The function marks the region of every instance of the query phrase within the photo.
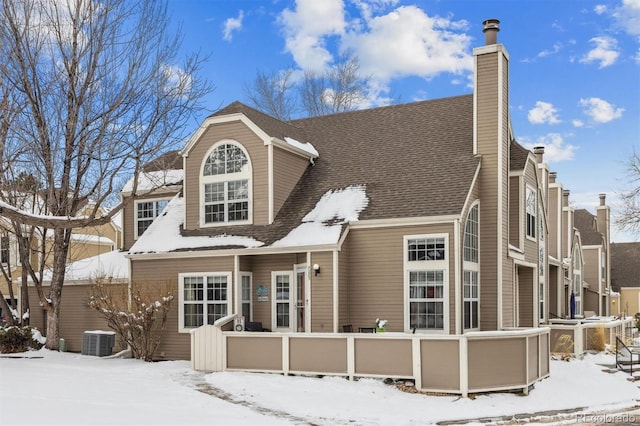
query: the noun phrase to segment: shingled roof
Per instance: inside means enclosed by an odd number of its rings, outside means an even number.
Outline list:
[[[603,235],[598,231],[596,217],[588,211],[584,209],[576,209],[574,215],[574,223],[576,228],[580,231],[581,241],[583,246],[596,245],[601,245],[603,242]]]
[[[528,156],[530,151],[525,148],[516,141],[512,139],[510,150],[510,170],[524,170]]]
[[[417,217],[460,214],[480,160],[473,153],[473,95],[460,96],[342,113],[283,122],[238,102],[233,103],[213,115],[218,116],[235,113],[242,113],[269,135],[278,138],[290,137],[302,142],[309,142],[319,151],[319,157],[305,172],[271,226],[240,226],[183,231],[183,235],[212,235],[228,233],[256,238],[268,245],[281,238],[300,223],[305,214],[309,212],[326,192],[354,185],[365,185],[369,204],[360,214],[359,220]]]
[[[640,287],[640,242],[631,242],[627,243],[611,243],[611,286],[614,291],[620,291],[620,287]]]

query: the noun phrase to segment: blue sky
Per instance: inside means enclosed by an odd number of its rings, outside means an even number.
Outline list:
[[[571,190],[572,205],[595,212],[599,193],[605,193],[615,216],[618,194],[627,187],[624,163],[634,149],[640,153],[640,0],[522,0],[483,1],[467,0],[415,1],[393,0],[169,0],[172,23],[182,25],[184,51],[199,51],[209,56],[202,74],[217,87],[205,101],[212,111],[236,100],[247,102],[243,86],[252,82],[258,71],[270,73],[288,68],[323,70],[332,65],[341,52],[349,51],[358,56],[363,74],[372,76],[369,96],[363,107],[382,106],[393,100],[407,102],[472,93],[472,48],[483,45],[482,20],[495,17],[501,21],[498,41],[505,45],[510,55],[510,84],[511,118],[516,139],[525,146],[546,145],[545,158],[565,188]],[[640,237],[618,232],[614,227],[613,241],[634,241]]]

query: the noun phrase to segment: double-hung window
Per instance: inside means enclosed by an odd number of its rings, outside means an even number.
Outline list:
[[[156,217],[158,217],[169,201],[168,199],[161,199],[157,200],[145,200],[136,202],[136,238],[141,236],[151,224]]]
[[[249,223],[251,216],[250,206],[251,180],[251,170],[248,156],[240,146],[230,141],[217,145],[206,157],[203,165],[201,180],[202,212],[201,221],[202,225],[216,225]]]
[[[427,235],[425,236],[408,236],[404,237],[405,245],[405,280],[407,299],[407,329],[430,330],[445,330],[447,316],[445,306],[447,274],[447,235]]]
[[[182,330],[199,327],[205,324],[213,324],[215,321],[228,315],[230,311],[230,294],[231,272],[225,272],[223,273],[190,273],[180,274],[179,279],[179,329]]]
[[[240,273],[241,283],[240,296],[241,294],[241,315],[245,317],[245,321],[252,321],[252,304],[251,300],[252,288],[252,277],[250,273]]]
[[[479,294],[479,207],[476,203],[469,211],[465,225],[465,230],[463,248],[463,321],[464,329],[474,329],[479,328],[479,305],[480,301]]]
[[[293,280],[293,276],[292,272],[286,271],[281,272],[272,272],[273,316],[272,328],[275,330],[286,331],[292,331],[293,315],[293,290],[292,286]]]
[[[582,282],[582,273],[581,275],[582,260],[581,251],[578,245],[576,244],[573,250],[573,255],[572,264],[573,268],[572,293],[574,297],[574,314],[579,316],[582,315],[582,295],[583,291]]]
[[[10,262],[10,250],[9,237],[7,236],[1,236],[0,239],[0,263],[7,264],[11,263]]]

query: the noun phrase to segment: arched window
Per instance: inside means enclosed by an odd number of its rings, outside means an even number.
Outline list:
[[[464,329],[474,329],[479,327],[479,207],[476,203],[469,211],[465,225],[464,241],[463,248],[463,315]]]
[[[202,169],[201,181],[202,217],[202,225],[233,223],[248,223],[251,219],[251,165],[247,154],[242,147],[229,141],[221,143],[214,147],[205,158]]]

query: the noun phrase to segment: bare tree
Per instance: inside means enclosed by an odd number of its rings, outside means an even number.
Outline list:
[[[0,143],[1,183],[26,170],[42,184],[45,214],[34,214],[4,200],[0,200],[0,215],[21,227],[49,228],[53,259],[51,281],[46,295],[35,268],[27,262],[28,272],[35,284],[40,303],[47,312],[47,349],[58,349],[60,304],[72,228],[95,226],[107,223],[123,206],[117,206],[101,217],[102,207],[127,176],[135,177],[132,193],[136,195],[138,178],[144,163],[181,142],[194,112],[200,107],[200,99],[213,87],[196,77],[203,59],[196,53],[178,61],[180,36],[167,34],[168,20],[166,3],[159,1],[106,0],[98,2],[94,0],[22,0],[0,2],[0,52],[3,64],[0,70],[9,110],[13,116]],[[80,216],[81,209],[88,205],[94,206]],[[33,242],[18,240],[26,247]]]
[[[358,58],[353,56],[344,56],[342,60],[323,73],[308,70],[304,71],[304,77],[296,84],[294,77],[294,71],[290,68],[283,72],[265,73],[258,71],[252,86],[245,85],[245,94],[251,104],[256,108],[272,116],[286,121],[292,118],[297,113],[301,112],[307,116],[318,116],[354,110],[366,99],[371,77],[360,75]]]
[[[112,285],[110,282],[98,279],[90,292],[89,307],[99,312],[104,318],[109,326],[131,350],[134,358],[152,361],[155,351],[159,347],[169,311],[174,297],[170,290],[167,282],[163,287],[156,284],[144,284],[132,283],[129,292],[126,285]]]
[[[634,152],[627,163],[627,172],[631,188],[630,190],[621,194],[622,204],[622,209],[617,223],[624,229],[640,234],[640,153]]]
[[[366,98],[366,93],[370,78],[359,74],[359,63],[357,57],[345,57],[343,61],[338,63],[322,74],[312,71],[306,71],[304,79],[299,89],[301,102],[305,111],[310,116],[318,116],[355,110]]]
[[[265,73],[258,71],[252,86],[244,85],[244,89],[245,95],[254,107],[274,117],[284,121],[290,120],[296,113],[298,108],[295,99],[292,95],[293,91],[294,83],[292,78],[294,69],[290,68],[280,72]]]

